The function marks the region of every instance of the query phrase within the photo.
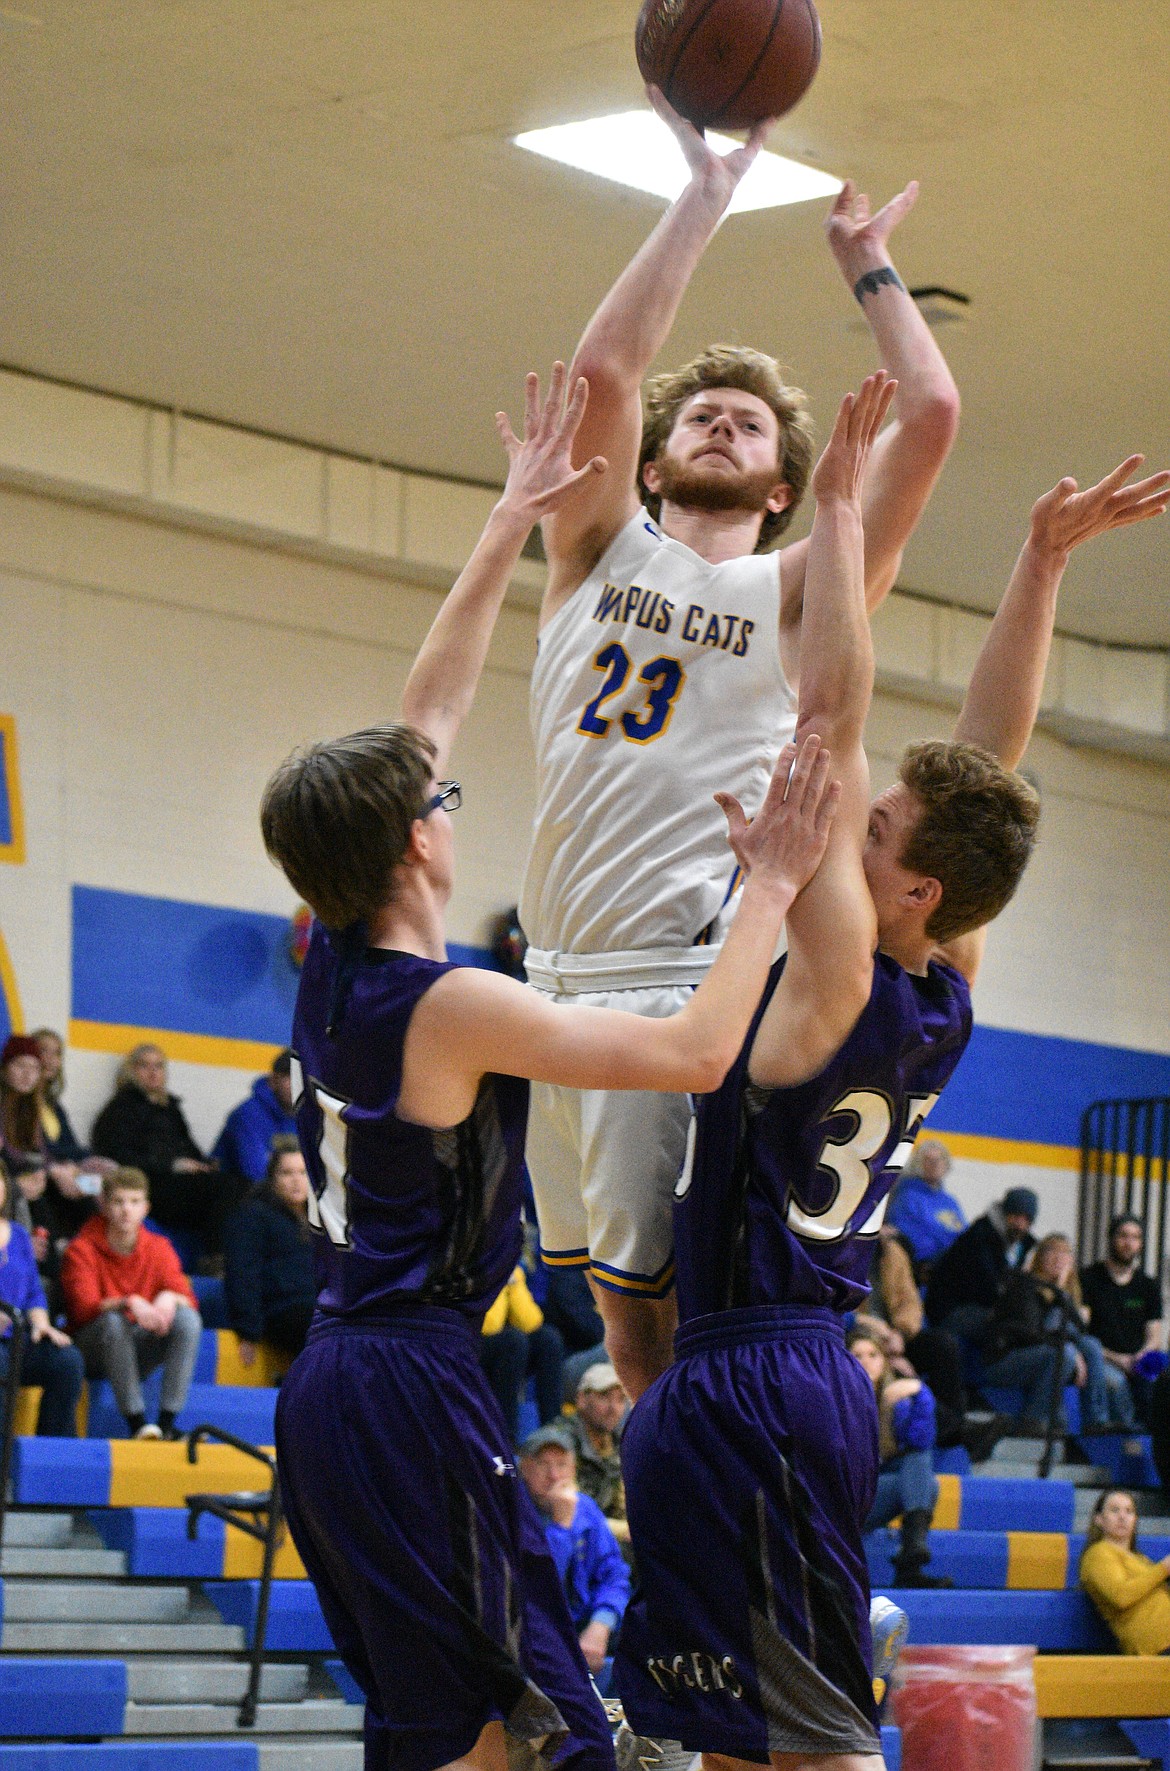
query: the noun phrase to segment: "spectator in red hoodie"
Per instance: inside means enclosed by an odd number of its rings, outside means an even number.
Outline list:
[[[174,1420],[186,1402],[203,1327],[194,1295],[169,1239],[143,1227],[150,1203],[148,1178],[139,1170],[121,1166],[103,1178],[100,1212],[85,1225],[65,1251],[61,1279],[69,1322],[91,1377],[108,1377],[133,1438],[178,1438]],[[140,1379],[161,1364],[164,1370],[158,1425],[147,1424]]]

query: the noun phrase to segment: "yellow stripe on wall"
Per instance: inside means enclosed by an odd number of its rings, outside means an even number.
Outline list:
[[[1069,1544],[1068,1537],[1062,1533],[1008,1531],[1008,1561],[1006,1587],[1010,1590],[1063,1590],[1067,1581]]]
[[[21,865],[26,861],[25,831],[19,769],[16,724],[14,715],[0,713],[0,731],[3,735],[3,764],[5,768],[11,840],[0,846],[0,861]]]
[[[17,1033],[25,1032],[25,1024],[16,975],[2,932],[0,932],[0,990],[6,1003],[11,1030]]]
[[[1077,1147],[1053,1145],[979,1135],[939,1131],[929,1128],[928,1135],[943,1144],[953,1156],[994,1163],[1073,1170],[1078,1172],[1080,1165],[1080,1152]]]
[[[69,1021],[68,1043],[80,1049],[124,1056],[136,1045],[150,1043],[158,1046],[170,1060],[261,1072],[267,1072],[281,1047],[277,1044],[181,1032],[172,1030],[73,1019]]]

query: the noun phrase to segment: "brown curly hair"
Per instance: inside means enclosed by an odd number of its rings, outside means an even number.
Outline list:
[[[1034,846],[1040,810],[1039,794],[1023,777],[1005,768],[989,751],[963,742],[935,740],[909,747],[899,769],[900,779],[923,805],[922,815],[907,839],[900,860],[904,868],[938,879],[943,889],[941,901],[924,926],[926,934],[942,944],[989,923],[1004,908],[1014,894]]]
[[[813,460],[813,428],[807,398],[800,389],[786,383],[776,359],[750,348],[717,343],[676,371],[659,375],[646,383],[643,434],[638,466],[638,484],[645,506],[657,521],[662,501],[644,485],[643,468],[664,449],[682,406],[698,392],[713,388],[734,388],[762,399],[776,415],[781,431],[780,477],[793,493],[791,502],[781,513],[765,512],[755,552],[765,552],[775,545],[790,521],[807,487]]]

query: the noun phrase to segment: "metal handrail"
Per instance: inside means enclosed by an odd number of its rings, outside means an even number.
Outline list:
[[[204,1422],[187,1435],[187,1461],[197,1464],[199,1443],[210,1437],[229,1445],[265,1466],[270,1476],[269,1491],[187,1495],[188,1537],[195,1538],[200,1514],[209,1513],[264,1544],[255,1626],[251,1648],[249,1682],[237,1716],[238,1727],[253,1727],[256,1720],[275,1556],[283,1535],[283,1519],[276,1459],[256,1446],[223,1429]],[[265,1515],[265,1524],[259,1524],[260,1515]]]

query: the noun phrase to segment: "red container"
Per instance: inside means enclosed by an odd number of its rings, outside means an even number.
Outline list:
[[[1037,1720],[1033,1665],[1036,1649],[1025,1646],[942,1646],[905,1648],[899,1660],[891,1701],[892,1719],[902,1729],[902,1771],[1032,1771],[1036,1763]]]

